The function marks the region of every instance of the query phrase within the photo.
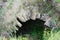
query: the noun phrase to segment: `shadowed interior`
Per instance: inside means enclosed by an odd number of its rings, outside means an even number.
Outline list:
[[[34,32],[39,33],[39,31],[42,35],[45,28],[44,25],[45,22],[41,20],[37,19],[35,20],[31,20],[31,19],[25,22],[21,22],[18,17],[17,20],[24,26],[20,27],[17,25],[15,26],[18,27],[18,31],[16,31],[16,34],[17,36],[27,34],[32,34]]]
[[[41,19],[31,20],[31,19],[25,22],[21,22],[18,17],[17,20],[18,21],[22,24],[22,27],[20,27],[17,25],[15,26],[19,29],[15,31],[17,32],[15,34],[13,31],[13,36],[19,37],[20,36],[25,37],[29,37],[30,39],[31,40],[32,37],[33,40],[43,40],[44,31],[45,29],[45,24],[44,26],[45,21],[39,20]],[[26,36],[27,33],[28,36]],[[34,39],[34,38],[35,38],[36,39]]]

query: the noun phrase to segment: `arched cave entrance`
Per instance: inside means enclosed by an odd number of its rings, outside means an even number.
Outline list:
[[[21,22],[17,17],[17,19],[22,25],[22,27],[19,27],[17,24],[16,26],[18,29],[18,31],[16,31],[16,36],[18,37],[20,35],[24,36],[24,34],[31,34],[29,35],[34,34],[39,35],[38,39],[40,36],[41,40],[43,39],[43,35],[45,27],[44,23],[46,22],[39,19],[33,20],[31,20],[31,19],[25,22]]]

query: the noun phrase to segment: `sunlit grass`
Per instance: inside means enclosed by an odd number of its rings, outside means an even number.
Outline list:
[[[60,0],[52,0],[59,3],[60,3]]]
[[[44,38],[43,40],[60,40],[60,28],[56,28],[58,29],[51,30],[50,33],[47,29],[47,31],[44,31],[43,39]],[[20,36],[17,38],[15,35],[14,37],[10,37],[10,40],[29,40],[29,38],[28,37],[24,37]],[[37,36],[36,32],[35,35],[33,32],[33,36],[36,36],[34,37],[33,38],[33,39],[37,37]],[[3,40],[7,40],[7,38],[3,37]],[[0,36],[0,40],[2,39]]]
[[[48,40],[60,40],[60,29],[56,29],[52,31],[50,36]]]
[[[60,29],[56,29],[54,30],[53,30],[49,33],[48,31],[44,31],[44,36],[43,34],[44,40],[60,40]],[[30,40],[28,39],[30,38],[26,37],[19,36],[18,38],[14,37],[11,37],[10,40]],[[36,34],[33,35],[36,36]],[[34,40],[34,37],[33,38]]]

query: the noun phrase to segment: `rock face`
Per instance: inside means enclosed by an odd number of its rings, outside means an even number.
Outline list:
[[[25,22],[29,20],[32,19],[33,20],[39,19],[45,21],[45,24],[44,25],[48,26],[48,27],[56,27],[56,25],[51,16],[51,17],[46,13],[43,14],[40,12],[41,10],[39,10],[39,6],[38,6],[38,3],[34,0],[33,1],[32,0],[30,1],[30,0],[27,0],[25,1],[23,0],[23,1],[22,0],[9,0],[10,1],[4,2],[4,6],[3,3],[0,3],[0,6],[2,6],[3,5],[3,19],[4,19],[3,23],[5,25],[4,27],[6,27],[6,28],[11,28],[9,30],[13,30],[14,31],[19,29],[16,28],[16,25],[17,25],[21,27],[21,26],[24,26],[20,22],[17,21],[17,17],[21,22]],[[42,6],[42,5],[41,5]],[[41,14],[42,14],[42,15]],[[8,31],[8,30],[7,30]],[[11,32],[12,32],[12,31]]]
[[[48,14],[44,14],[41,18],[41,19],[46,22],[43,24],[49,27],[56,27],[56,25],[54,21],[53,21],[51,17],[50,18]]]

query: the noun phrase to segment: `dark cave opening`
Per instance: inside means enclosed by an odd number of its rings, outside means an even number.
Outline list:
[[[36,33],[36,35],[39,35],[42,40],[43,32],[44,34],[45,24],[44,26],[45,21],[39,20],[40,19],[32,20],[31,19],[25,22],[21,22],[17,17],[17,20],[24,26],[20,27],[17,25],[16,26],[18,29],[18,31],[16,31],[16,35],[17,37],[21,35],[24,36],[24,34],[29,34]]]

